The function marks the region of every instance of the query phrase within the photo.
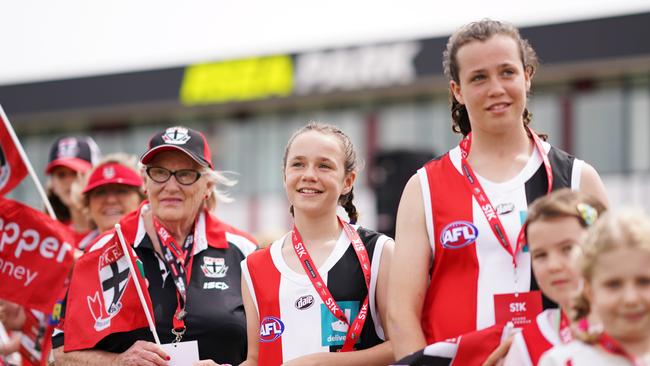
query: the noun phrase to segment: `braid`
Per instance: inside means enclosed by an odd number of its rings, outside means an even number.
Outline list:
[[[339,197],[339,202],[346,212],[348,216],[349,220],[351,224],[355,224],[358,219],[358,213],[353,201],[354,194],[353,193],[353,188],[351,188],[350,192]]]

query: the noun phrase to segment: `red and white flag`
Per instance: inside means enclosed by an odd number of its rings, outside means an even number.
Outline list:
[[[49,314],[69,273],[74,261],[71,243],[72,239],[70,232],[64,225],[41,212],[21,203],[0,196],[0,298]]]
[[[48,356],[52,347],[51,338],[53,329],[49,324],[47,315],[37,311],[26,311],[26,318],[25,323],[22,329],[23,334],[21,338],[20,351],[22,358],[22,366],[46,366],[48,363]]]
[[[10,131],[13,131],[9,121],[0,108],[0,196],[3,196],[17,186],[25,177],[28,173],[27,166],[21,157],[18,149]]]
[[[82,256],[75,265],[69,290],[66,308],[66,313],[75,316],[67,316],[64,324],[65,340],[64,346],[66,351],[71,351],[92,348],[102,339],[110,334],[117,332],[125,332],[149,326],[129,270],[128,257],[124,255],[114,230],[112,230],[97,240],[87,253]],[[145,300],[151,314],[153,314],[151,300],[146,290],[147,286],[141,274],[137,278],[143,290]],[[134,250],[130,247],[131,260],[135,261],[136,256]],[[135,269],[140,267],[134,263]]]

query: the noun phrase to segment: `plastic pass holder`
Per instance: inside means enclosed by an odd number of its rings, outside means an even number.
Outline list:
[[[194,339],[193,341],[175,342],[174,343],[162,344],[161,347],[172,359],[168,362],[168,366],[189,366],[199,361],[198,342]]]
[[[515,327],[521,327],[534,322],[536,317],[543,309],[541,291],[531,291],[529,292],[524,292],[504,294],[498,294],[494,295],[495,320],[497,324],[505,324],[511,321]]]

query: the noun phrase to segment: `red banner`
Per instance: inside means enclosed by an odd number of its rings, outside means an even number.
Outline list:
[[[68,275],[73,264],[72,240],[69,230],[62,224],[43,213],[21,203],[0,196],[0,298],[49,314]]]
[[[27,167],[21,158],[17,148],[9,132],[10,124],[0,107],[0,196],[3,196],[17,186],[24,178],[27,174]]]
[[[125,332],[148,326],[147,320],[129,271],[128,259],[123,253],[115,233],[111,231],[98,239],[91,249],[79,259],[75,266],[70,286],[66,308],[67,317],[64,323],[65,341],[64,347],[66,351],[71,351],[90,348],[96,345],[102,339],[108,335],[117,332]],[[150,299],[148,295],[147,286],[142,276],[138,275],[138,280],[143,290],[146,303],[152,315],[153,313]],[[135,260],[135,254],[131,248],[131,259]],[[134,268],[139,268],[138,264],[134,264]]]
[[[500,344],[504,330],[504,326],[498,324],[481,330],[468,333],[461,336],[457,351],[451,366],[464,366],[481,365]]]

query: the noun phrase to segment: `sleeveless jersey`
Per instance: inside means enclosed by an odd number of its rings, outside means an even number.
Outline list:
[[[537,315],[534,323],[526,325],[521,332],[515,334],[512,344],[508,353],[504,360],[504,366],[534,366],[538,364],[539,360],[544,353],[555,346],[562,344],[558,331],[557,326],[553,324],[553,319],[559,319],[560,309],[548,309]]]
[[[487,327],[495,323],[493,296],[499,294],[529,291],[538,287],[532,275],[531,261],[527,246],[517,253],[517,270],[514,269],[511,256],[497,241],[481,209],[466,185],[465,178],[461,171],[461,157],[460,148],[456,147],[441,157],[429,162],[417,172],[422,190],[427,231],[433,254],[433,261],[430,272],[430,282],[423,305],[422,326],[428,344]],[[535,149],[528,162],[518,175],[506,182],[495,183],[476,175],[496,210],[512,245],[516,244],[517,235],[524,221],[528,206],[536,199],[546,194],[548,182],[539,151]],[[548,155],[553,173],[553,190],[566,187],[578,190],[583,162],[543,141],[543,146]],[[545,308],[556,306],[545,298]]]
[[[265,366],[279,365],[294,358],[318,352],[333,352],[341,348],[344,342],[348,326],[335,318],[324,304],[306,274],[296,272],[289,267],[284,260],[281,251],[286,235],[266,248],[254,253],[242,262],[242,272],[257,310],[260,323],[258,363]],[[335,300],[350,321],[355,319],[365,297],[368,293],[359,261],[347,235],[342,231],[333,251],[318,270]],[[369,348],[383,342],[384,334],[376,308],[375,293],[378,272],[383,247],[388,237],[376,232],[354,226],[366,248],[371,262],[371,275],[369,300],[370,316],[366,320],[358,342],[353,346],[356,350]]]

